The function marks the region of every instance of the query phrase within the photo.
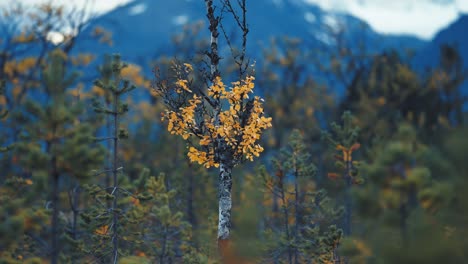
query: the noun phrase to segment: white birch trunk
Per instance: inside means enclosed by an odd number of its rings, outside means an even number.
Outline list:
[[[218,241],[223,240],[227,240],[230,238],[231,222],[231,216],[232,200],[231,196],[232,182],[232,167],[221,162],[220,167],[218,188],[219,202],[219,211],[218,234]]]

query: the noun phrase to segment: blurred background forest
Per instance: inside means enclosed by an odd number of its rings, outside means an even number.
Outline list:
[[[219,71],[225,84],[238,81],[240,69],[244,67],[255,77],[254,95],[262,97],[265,116],[270,117],[272,126],[258,139],[263,151],[252,163],[248,160],[232,169],[232,217],[229,258],[221,256],[217,245],[219,169],[189,162],[192,140],[171,135],[167,120],[160,119],[168,103],[158,92],[158,84],[172,82],[180,64],[191,70],[193,80],[202,80],[211,63],[209,22],[205,1],[173,0],[134,0],[105,13],[95,13],[93,1],[61,5],[53,1],[32,5],[16,1],[0,4],[0,152],[0,263],[376,263],[468,263],[468,164],[465,159],[468,147],[467,106],[468,15],[460,14],[456,20],[428,40],[409,35],[376,33],[369,24],[350,14],[329,11],[301,0],[214,1],[215,15],[219,17]],[[246,24],[242,24],[242,5],[246,2]]]

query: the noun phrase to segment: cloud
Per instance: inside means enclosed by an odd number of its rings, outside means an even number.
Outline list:
[[[319,5],[322,8],[329,11],[344,12],[349,13],[360,18],[370,24],[372,28],[378,32],[388,34],[406,34],[415,35],[424,39],[430,39],[441,29],[449,24],[458,18],[460,12],[468,12],[468,0],[304,0],[307,2]]]
[[[360,18],[370,24],[372,28],[378,32],[388,34],[406,34],[415,35],[424,39],[430,39],[440,30],[458,18],[459,12],[468,13],[468,0],[303,0],[309,3],[317,4],[322,8],[329,11],[343,12],[348,13]],[[109,11],[120,5],[131,2],[133,0],[95,0],[93,4],[92,11],[98,14]],[[54,0],[54,3],[67,5],[82,6],[87,0]],[[24,4],[36,4],[46,2],[49,0],[18,0]],[[10,0],[12,3],[16,0]]]
[[[464,0],[457,0],[455,4],[455,5],[459,11],[464,13],[468,13],[468,1]]]

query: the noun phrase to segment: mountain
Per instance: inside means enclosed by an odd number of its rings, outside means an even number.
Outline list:
[[[437,66],[439,64],[440,46],[444,44],[452,45],[457,48],[463,63],[463,68],[468,72],[468,36],[467,32],[468,26],[468,14],[462,14],[457,20],[438,33],[433,39],[433,40],[420,49],[413,61],[414,64],[419,70],[424,71],[424,69]],[[468,96],[468,80],[462,84],[461,89],[462,95]],[[468,111],[468,103],[464,105],[464,110]]]
[[[357,43],[364,41],[367,49],[374,51],[387,48],[410,49],[418,49],[427,43],[414,37],[383,35],[376,33],[368,24],[353,16],[344,14],[327,12],[314,5],[308,4],[303,0],[256,0],[248,2],[247,18],[250,28],[248,49],[252,58],[260,59],[260,44],[268,45],[271,38],[275,36],[286,36],[302,38],[311,48],[318,45],[335,45],[329,33],[344,25],[344,36],[349,43]],[[121,6],[103,15],[92,22],[88,30],[92,30],[96,26],[102,26],[113,33],[114,45],[111,49],[105,47],[105,52],[119,52],[128,60],[148,60],[165,51],[170,50],[171,36],[180,31],[185,24],[197,21],[205,21],[205,8],[204,1],[196,0],[136,0],[126,5]],[[81,48],[88,48],[99,49],[99,47],[83,44]],[[233,26],[225,25],[228,30],[234,28]],[[208,30],[203,33],[208,36]]]
[[[467,32],[468,24],[468,14],[462,14],[457,20],[439,32],[431,41],[421,48],[415,57],[415,62],[417,66],[422,68],[437,65],[439,61],[438,57],[439,53],[439,47],[444,44],[455,45],[453,46],[457,47],[464,62],[464,66],[467,67],[468,65],[468,36]]]

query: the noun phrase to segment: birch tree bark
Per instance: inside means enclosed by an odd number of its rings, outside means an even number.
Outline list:
[[[231,227],[231,218],[232,198],[231,194],[232,186],[232,166],[224,163],[220,163],[219,181],[218,185],[219,205],[219,210],[218,233],[218,242],[229,240]]]

